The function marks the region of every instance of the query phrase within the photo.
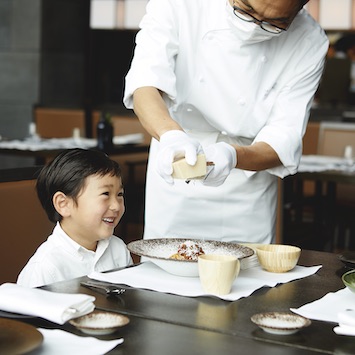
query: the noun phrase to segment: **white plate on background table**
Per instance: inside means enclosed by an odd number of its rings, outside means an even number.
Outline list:
[[[254,255],[254,250],[248,247],[233,243],[209,240],[202,240],[182,238],[162,238],[158,239],[147,239],[130,242],[127,246],[132,253],[146,258],[169,273],[180,276],[197,277],[198,275],[198,264],[196,260],[183,260],[171,259],[170,257],[177,252],[179,245],[188,241],[192,241],[202,248],[205,254],[215,254],[234,255],[240,260],[248,257]]]

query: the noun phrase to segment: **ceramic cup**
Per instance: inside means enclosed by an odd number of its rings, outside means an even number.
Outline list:
[[[238,258],[230,255],[225,255],[205,254],[199,256],[198,261],[199,276],[204,292],[215,295],[225,295],[230,293],[233,282],[239,274],[240,268],[240,263]]]

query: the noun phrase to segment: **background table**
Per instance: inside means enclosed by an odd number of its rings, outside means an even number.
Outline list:
[[[334,170],[326,170],[328,171],[310,172],[300,172],[292,176],[289,176],[282,180],[283,197],[282,201],[283,207],[283,243],[295,243],[304,248],[310,248],[318,250],[333,251],[337,251],[340,247],[345,248],[344,241],[340,244],[339,240],[344,239],[342,225],[346,223],[348,228],[350,220],[346,221],[339,210],[337,198],[337,190],[339,184],[355,187],[355,172]],[[305,184],[310,181],[314,182],[314,193],[310,194],[305,191]],[[337,228],[342,231],[338,236],[338,245],[335,239]],[[353,202],[355,207],[355,196],[352,196]],[[349,212],[347,206],[343,207]]]

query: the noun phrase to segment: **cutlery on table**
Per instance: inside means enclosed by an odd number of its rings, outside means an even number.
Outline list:
[[[107,295],[107,296],[112,295],[119,295],[124,293],[126,289],[113,285],[109,285],[97,282],[91,281],[87,281],[85,282],[81,282],[80,284],[85,287],[98,291]]]

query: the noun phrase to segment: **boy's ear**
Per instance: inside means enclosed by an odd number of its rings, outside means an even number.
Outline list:
[[[54,207],[59,214],[63,217],[67,217],[70,216],[71,212],[72,199],[67,197],[63,192],[59,191],[54,194],[53,199],[53,203]]]

